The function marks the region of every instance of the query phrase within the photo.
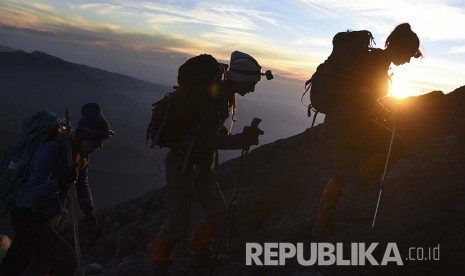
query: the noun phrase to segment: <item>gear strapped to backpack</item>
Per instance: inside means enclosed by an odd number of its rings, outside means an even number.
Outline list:
[[[316,71],[312,76],[305,84],[305,91],[302,96],[302,100],[306,93],[310,91],[310,102],[307,114],[310,118],[312,109],[315,113],[312,124],[313,128],[317,114],[320,113],[326,114],[337,101],[345,82],[350,81],[350,77],[347,73],[356,69],[357,61],[360,56],[368,52],[371,47],[374,40],[371,32],[365,30],[357,31],[348,31],[344,32],[340,32],[335,35],[332,41],[333,49],[326,61],[318,66]]]
[[[41,111],[22,121],[21,136],[16,145],[8,149],[5,153],[0,163],[0,208],[7,210],[13,205],[15,198],[15,191],[25,182],[27,174],[28,167],[34,153],[37,148],[46,142],[57,137],[59,132],[64,126],[64,119],[51,112]]]
[[[224,74],[227,69],[227,64],[218,63],[214,56],[204,54],[188,59],[178,70],[178,82],[179,86],[173,86],[176,90],[166,94],[163,98],[152,105],[152,117],[147,129],[146,138],[147,143],[151,140],[151,148],[157,146],[171,148],[186,148],[193,128],[199,118],[202,108],[201,104],[211,91],[214,84],[222,80]]]

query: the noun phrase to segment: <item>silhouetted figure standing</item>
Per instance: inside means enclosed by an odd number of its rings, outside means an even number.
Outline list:
[[[347,72],[347,81],[342,88],[338,100],[326,115],[325,124],[331,140],[333,151],[333,175],[327,184],[321,197],[316,221],[311,234],[316,237],[324,237],[333,230],[333,219],[339,203],[344,185],[351,181],[361,181],[367,183],[374,181],[380,174],[384,167],[391,138],[392,132],[388,129],[374,121],[373,116],[380,112],[381,107],[377,100],[387,95],[389,87],[389,78],[388,71],[391,63],[398,66],[409,62],[412,57],[418,58],[422,55],[419,49],[419,38],[407,22],[397,26],[387,38],[385,44],[385,49],[372,49],[360,57],[357,63],[356,72]],[[402,143],[397,138],[390,156],[391,165],[398,159],[403,147]],[[362,152],[368,152],[374,154],[361,165],[359,161]]]
[[[152,253],[152,259],[155,275],[168,275],[171,261],[171,255],[177,243],[185,239],[189,232],[192,205],[198,201],[205,211],[206,218],[200,221],[195,228],[191,241],[189,257],[189,267],[194,268],[209,268],[213,256],[210,248],[219,235],[219,231],[222,227],[228,210],[227,204],[219,187],[215,175],[215,165],[217,158],[217,149],[244,149],[259,143],[259,135],[264,134],[259,128],[246,127],[242,133],[230,135],[224,124],[235,104],[235,93],[243,96],[255,90],[255,86],[261,78],[261,67],[253,57],[238,51],[231,53],[230,67],[225,80],[217,80],[208,85],[208,95],[204,101],[203,108],[199,108],[199,121],[191,129],[195,134],[196,139],[190,154],[188,149],[180,145],[173,145],[165,160],[167,188],[167,217],[163,227],[153,242]],[[196,95],[203,95],[202,91],[197,91]]]

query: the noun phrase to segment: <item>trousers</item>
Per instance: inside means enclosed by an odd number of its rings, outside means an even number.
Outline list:
[[[68,243],[48,221],[39,217],[29,209],[20,208],[14,207],[11,212],[11,222],[16,235],[6,255],[0,264],[0,272],[7,275],[20,275],[25,272],[29,265],[30,267],[25,275],[43,275],[48,272],[48,275],[74,275],[76,268],[76,264],[74,250]]]
[[[191,218],[191,209],[196,202],[199,202],[205,212],[206,218],[210,224],[220,228],[228,211],[226,202],[217,182],[213,169],[199,168],[194,165],[188,167],[184,174],[182,171],[184,157],[180,154],[174,151],[170,151],[165,159],[167,188],[167,217],[163,227],[160,232],[161,236],[171,243],[175,244],[185,238],[188,234]]]

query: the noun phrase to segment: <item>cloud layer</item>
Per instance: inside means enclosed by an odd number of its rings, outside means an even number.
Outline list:
[[[416,1],[372,1],[302,0],[293,2],[245,1],[145,1],[111,0],[91,3],[78,1],[67,3],[60,1],[46,1],[4,0],[0,5],[0,25],[17,31],[66,41],[80,45],[115,48],[149,54],[175,52],[188,56],[208,52],[223,60],[227,60],[231,52],[237,49],[253,54],[266,67],[271,67],[280,74],[303,79],[309,76],[316,67],[330,53],[332,36],[339,31],[350,29],[368,29],[372,31],[380,47],[394,25],[409,21],[422,40],[422,49],[427,54],[424,61],[414,61],[415,67],[426,69],[429,75],[435,75],[451,82],[448,87],[438,80],[438,89],[446,90],[460,85],[465,76],[460,74],[452,80],[438,72],[435,65],[425,61],[431,59],[447,66],[457,73],[464,61],[465,33],[461,30],[465,23],[465,8],[456,1]],[[421,82],[428,79],[398,70],[398,76],[415,83],[420,91],[427,91],[430,85],[422,87]]]

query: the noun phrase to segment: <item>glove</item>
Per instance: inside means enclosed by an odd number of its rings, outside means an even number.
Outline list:
[[[90,206],[83,209],[83,213],[85,214],[86,218],[85,217],[86,224],[90,227],[96,226],[96,225],[98,222],[98,218],[93,207],[91,206]]]
[[[64,172],[58,179],[59,188],[62,188],[71,183],[76,181],[79,173],[79,167],[77,166],[71,166],[67,168],[66,168]]]
[[[259,135],[263,135],[264,133],[263,131],[258,128],[254,127],[246,126],[241,134],[241,143],[243,148],[247,148],[251,146],[252,145],[258,145],[259,143]]]

